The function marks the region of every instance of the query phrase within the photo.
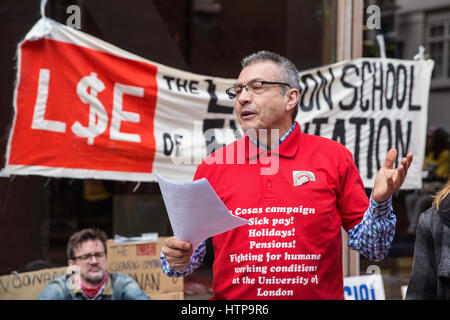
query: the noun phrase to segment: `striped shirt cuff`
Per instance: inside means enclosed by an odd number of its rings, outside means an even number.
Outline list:
[[[370,260],[375,262],[380,261],[385,257],[390,250],[395,233],[396,219],[392,206],[392,196],[387,201],[379,203],[375,201],[371,194],[370,199],[370,204],[363,217],[362,222],[348,231],[349,237],[348,246],[360,253]]]
[[[163,252],[164,248],[162,248],[160,255],[161,267],[163,271],[167,276],[172,277],[183,277],[188,275],[192,273],[202,265],[206,251],[206,242],[203,242],[195,249],[190,262],[188,266],[185,270],[179,271],[171,268]]]

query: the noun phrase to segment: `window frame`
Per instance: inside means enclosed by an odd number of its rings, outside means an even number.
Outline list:
[[[442,75],[438,78],[431,78],[431,89],[450,88],[450,9],[443,12],[434,13],[428,13],[426,19],[425,29],[425,33],[426,51],[431,54],[430,48],[433,43],[443,43],[442,60]],[[437,26],[443,26],[444,31],[443,35],[437,36],[431,36],[431,29]]]

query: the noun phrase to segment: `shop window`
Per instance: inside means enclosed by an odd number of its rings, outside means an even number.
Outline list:
[[[450,11],[445,12],[435,13],[427,15],[427,20],[425,33],[426,37],[427,51],[429,52],[430,58],[434,60],[435,64],[432,76],[432,87],[441,86],[450,86]]]

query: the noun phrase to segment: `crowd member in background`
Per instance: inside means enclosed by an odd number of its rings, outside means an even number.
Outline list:
[[[42,292],[38,298],[40,300],[148,300],[149,298],[140,288],[138,284],[128,275],[116,273],[107,273],[106,269],[107,265],[106,246],[107,235],[102,231],[97,229],[88,228],[75,233],[69,238],[67,249],[69,272],[56,278],[50,282]]]
[[[415,234],[418,220],[421,213],[431,206],[433,201],[433,197],[444,185],[450,173],[450,152],[448,140],[448,134],[444,129],[432,127],[428,129],[427,138],[426,152],[423,165],[423,186],[421,190],[407,194],[405,198],[405,202],[408,224],[407,234],[411,236]]]
[[[421,214],[419,219],[416,236],[414,258],[411,277],[407,288],[406,299],[413,300],[450,299],[450,177],[444,188],[438,192],[433,202],[433,206],[429,209]]]

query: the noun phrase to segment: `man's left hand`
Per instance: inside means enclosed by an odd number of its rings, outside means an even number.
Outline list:
[[[389,199],[393,194],[399,190],[405,179],[408,170],[412,161],[413,157],[412,153],[408,153],[406,157],[402,158],[401,163],[396,169],[393,168],[395,161],[397,157],[397,153],[396,149],[392,149],[387,153],[385,161],[383,165],[378,172],[375,178],[373,190],[373,200],[379,202],[383,202]]]

